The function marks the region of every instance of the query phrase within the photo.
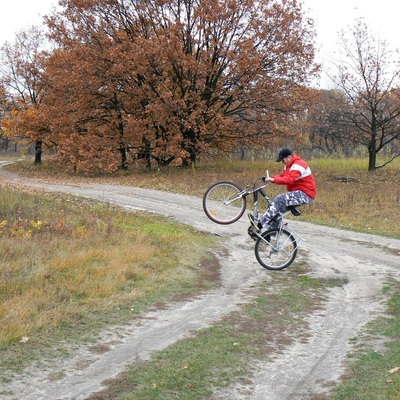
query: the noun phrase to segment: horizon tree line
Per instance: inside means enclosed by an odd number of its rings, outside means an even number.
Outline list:
[[[171,163],[184,166],[194,164],[198,158],[213,152],[231,152],[239,148],[273,147],[286,140],[309,146],[324,147],[328,151],[340,147],[349,149],[348,143],[356,143],[368,149],[371,170],[376,169],[376,155],[390,145],[396,157],[398,153],[400,103],[397,76],[384,81],[382,73],[389,55],[384,47],[375,54],[372,40],[363,24],[359,23],[353,33],[357,51],[351,60],[356,67],[339,65],[338,90],[320,91],[309,86],[316,74],[313,21],[305,15],[300,1],[265,0],[255,3],[251,1],[169,1],[93,0],[89,1],[61,0],[62,9],[44,18],[48,34],[37,28],[18,34],[14,44],[7,44],[0,50],[0,86],[1,128],[5,136],[29,139],[35,145],[35,162],[40,162],[43,148],[52,150],[58,160],[75,171],[115,171],[136,163],[167,165]],[[361,76],[369,67],[368,80]],[[345,50],[349,56],[352,50],[349,44]]]

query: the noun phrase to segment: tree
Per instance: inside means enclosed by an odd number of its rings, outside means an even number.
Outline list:
[[[313,149],[317,149],[330,154],[336,154],[340,153],[348,156],[352,155],[355,149],[355,144],[352,135],[351,127],[346,117],[351,106],[344,92],[340,90],[320,90],[310,104],[307,116],[309,127],[309,139]]]
[[[123,106],[121,102],[122,90],[119,86],[119,80],[115,78],[112,72],[113,66],[107,59],[108,51],[104,48],[100,54],[95,47],[84,44],[74,43],[73,48],[62,48],[55,50],[47,62],[44,78],[49,86],[44,112],[51,119],[52,139],[57,145],[57,155],[60,160],[73,167],[74,170],[96,171],[100,170],[109,171],[127,167],[127,148],[124,122],[122,118]]]
[[[346,33],[342,32],[342,39],[344,58],[337,66],[338,74],[333,80],[345,94],[349,105],[347,112],[342,114],[352,131],[352,139],[357,143],[365,146],[368,151],[369,157],[368,171],[384,166],[377,166],[377,154],[386,147],[399,141],[400,135],[400,92],[399,88],[400,68],[400,60],[397,52],[390,51],[386,42],[370,35],[366,25],[363,20],[359,19],[349,39]],[[392,159],[400,155],[396,153]]]
[[[4,124],[8,135],[21,139],[28,137],[35,142],[35,163],[41,163],[43,136],[49,129],[42,124],[41,118],[39,118],[39,111],[45,92],[45,86],[41,78],[44,53],[42,49],[44,44],[44,36],[42,31],[37,27],[33,27],[26,31],[22,31],[16,35],[15,44],[6,43],[0,50],[0,81],[2,85],[7,91],[9,97],[8,106],[8,118],[4,117]]]
[[[8,109],[8,104],[7,93],[3,85],[1,83],[0,85],[0,134],[1,148],[5,148],[5,150],[7,150],[8,144],[8,139],[5,135],[3,123],[7,111]],[[5,144],[3,147],[3,143]]]
[[[65,9],[47,19],[52,39],[57,42],[59,49],[49,62],[47,71],[53,92],[54,118],[63,118],[67,123],[58,125],[65,141],[69,137],[93,144],[92,149],[109,149],[109,158],[115,160],[114,154],[124,149],[138,158],[153,158],[160,164],[173,161],[185,165],[192,163],[209,148],[228,150],[241,144],[251,143],[264,144],[284,130],[285,120],[303,106],[307,93],[305,86],[316,70],[314,63],[314,34],[312,22],[303,16],[300,3],[295,0],[229,1],[207,0],[166,1],[160,0],[109,0],[85,1],[72,0],[61,2]],[[101,145],[95,145],[96,137]]]

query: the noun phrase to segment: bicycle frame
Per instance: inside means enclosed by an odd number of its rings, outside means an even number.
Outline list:
[[[267,202],[269,206],[272,202],[268,195],[267,195],[263,189],[268,185],[263,185],[249,192],[249,194],[252,193],[253,195],[253,214],[255,218],[258,218],[258,204],[259,192],[263,197]]]
[[[260,192],[261,194],[268,203],[270,205],[272,201],[264,191],[263,189],[268,185],[266,184],[264,185],[259,187],[255,189],[249,189],[249,187],[248,187],[240,192],[237,196],[233,198],[228,201],[224,201],[224,205],[228,205],[234,202],[243,197],[246,197],[252,194],[253,196],[253,214],[257,219],[258,217],[258,197]]]
[[[253,213],[254,217],[258,219],[258,203],[259,195],[260,193],[269,205],[273,202],[263,189],[268,185],[266,184],[252,190],[247,189],[243,191],[245,196],[253,194]],[[279,229],[280,234],[284,228],[294,235],[297,245],[297,249],[299,245],[304,240],[293,228],[289,226],[287,222],[284,222],[284,217],[292,211],[288,210],[284,212],[279,212],[275,219],[278,224],[277,228]],[[265,239],[258,232],[254,232],[256,236],[260,237],[265,243]],[[281,245],[284,246],[285,244]]]

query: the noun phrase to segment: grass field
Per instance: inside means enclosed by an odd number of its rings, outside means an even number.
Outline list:
[[[48,348],[63,350],[59,343],[69,344],[78,341],[93,340],[100,330],[109,324],[123,324],[147,307],[156,303],[172,301],[173,297],[193,294],[218,284],[217,266],[213,256],[207,249],[212,249],[215,244],[215,239],[161,217],[156,220],[149,215],[142,213],[130,213],[91,201],[66,196],[20,191],[2,186],[0,192],[0,371],[18,371],[28,361],[32,361],[44,348],[49,357]]]
[[[301,220],[352,230],[400,238],[400,224],[394,224],[393,221],[400,221],[400,159],[397,159],[382,169],[378,169],[373,172],[367,172],[367,159],[315,159],[308,162],[315,176],[318,191],[316,200],[311,206],[303,207]],[[198,163],[196,168],[184,170],[172,166],[147,172],[139,169],[132,171],[118,173],[112,176],[91,176],[84,179],[100,182],[110,182],[156,189],[201,196],[210,184],[219,180],[231,180],[244,187],[248,185],[252,186],[256,179],[264,175],[267,168],[271,175],[282,172],[282,164],[273,161],[253,162],[214,162]],[[82,179],[82,176],[69,176],[49,162],[40,167],[33,167],[31,161],[14,167],[28,176],[45,179],[57,179],[71,181]],[[270,185],[270,198],[284,190],[284,186]]]
[[[10,378],[10,373],[18,374],[28,365],[39,363],[44,356],[50,358],[66,356],[71,345],[93,340],[104,326],[125,323],[137,313],[156,303],[173,301],[176,296],[188,295],[218,284],[218,266],[208,249],[218,245],[215,239],[199,234],[187,227],[162,218],[156,222],[146,214],[128,213],[98,203],[67,196],[34,193],[3,186],[0,195],[0,248],[2,256],[0,263],[0,382]],[[322,300],[320,294],[324,287],[338,283],[306,279],[307,264],[291,268],[285,276],[276,274],[273,278],[278,291],[270,294],[262,282],[254,289],[255,307],[248,305],[219,324],[200,332],[189,341],[181,341],[158,354],[150,361],[126,373],[125,377],[95,399],[207,399],[211,386],[222,387],[233,381],[246,378],[252,360],[268,356],[267,350],[262,354],[254,349],[266,349],[274,338],[265,334],[261,327],[274,320],[273,332],[285,331],[288,325],[294,334],[301,329],[301,317],[318,309]],[[400,238],[400,162],[393,163],[386,169],[368,173],[365,160],[325,160],[309,160],[318,184],[317,200],[310,206],[303,207],[301,220],[343,228]],[[281,164],[266,162],[199,163],[195,169],[183,170],[172,167],[148,172],[139,170],[119,173],[113,176],[69,176],[48,163],[35,168],[29,161],[9,168],[29,178],[75,183],[82,180],[132,185],[201,196],[209,184],[218,180],[232,180],[243,186],[250,185],[268,169],[271,174],[280,172]],[[368,335],[384,338],[390,343],[383,355],[370,351],[367,343],[360,343],[349,370],[348,379],[337,390],[336,399],[373,399],[398,400],[400,396],[399,374],[388,375],[388,365],[400,365],[400,286],[398,282],[388,282],[384,289],[389,297],[388,317],[373,322],[368,328]],[[270,197],[282,191],[282,187],[271,185]],[[287,346],[292,338],[282,333],[279,337]],[[299,286],[308,294],[298,299]],[[280,318],[276,318],[275,309],[281,310]],[[210,354],[209,348],[221,349]]]

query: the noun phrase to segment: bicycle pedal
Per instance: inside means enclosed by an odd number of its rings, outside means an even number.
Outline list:
[[[254,229],[251,225],[248,229],[248,235],[255,241],[257,240],[258,236],[254,230]]]

